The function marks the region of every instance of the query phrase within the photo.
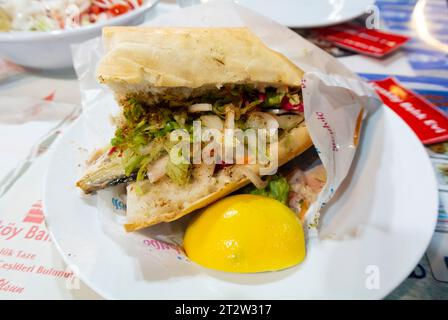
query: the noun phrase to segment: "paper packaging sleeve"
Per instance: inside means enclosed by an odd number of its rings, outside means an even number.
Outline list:
[[[159,17],[147,23],[148,26],[167,27],[237,27],[246,26],[270,48],[283,54],[305,72],[302,88],[306,123],[312,139],[327,173],[327,181],[316,202],[311,205],[305,217],[305,224],[308,229],[308,237],[316,237],[320,208],[326,205],[348,173],[356,151],[358,136],[363,118],[382,104],[373,89],[331,56],[289,29],[236,4],[223,2],[214,2],[208,4],[186,8]],[[113,127],[108,121],[97,121],[108,117],[104,115],[118,110],[117,104],[114,100],[111,91],[105,86],[98,84],[95,74],[97,64],[102,54],[101,38],[96,38],[73,47],[74,65],[80,81],[84,114],[86,125],[86,132],[91,138],[92,146],[86,146],[92,149],[108,143],[114,132]],[[123,195],[108,191],[99,193],[99,210],[102,215],[112,215],[116,210],[113,205],[112,197],[122,199]],[[163,238],[180,244],[182,235],[178,232],[179,228],[166,228]]]

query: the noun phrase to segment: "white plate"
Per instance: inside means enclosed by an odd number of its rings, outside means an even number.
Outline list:
[[[375,0],[274,0],[237,0],[238,3],[274,20],[281,24],[289,27],[302,28],[321,27],[340,23],[351,20],[365,13],[368,8],[374,4]]]
[[[412,131],[391,111],[385,107],[373,115],[367,122],[355,166],[339,193],[329,205],[322,221],[327,231],[338,233],[358,229],[359,232],[344,240],[329,240],[309,244],[307,257],[303,264],[285,271],[257,274],[230,274],[206,270],[188,261],[172,259],[153,259],[143,244],[148,231],[126,234],[121,226],[99,216],[95,206],[95,197],[82,197],[74,185],[80,173],[78,165],[85,160],[86,153],[79,150],[88,144],[82,116],[60,139],[55,148],[46,181],[44,201],[46,220],[56,246],[67,263],[75,268],[83,281],[105,298],[177,299],[243,299],[342,298],[377,299],[386,296],[408,276],[422,256],[431,238],[436,222],[438,203],[436,182],[431,164],[423,147]],[[125,245],[134,250],[124,250]]]

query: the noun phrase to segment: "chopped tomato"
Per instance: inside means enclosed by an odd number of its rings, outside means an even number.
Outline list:
[[[117,150],[117,148],[116,147],[112,147],[109,151],[107,155],[109,156],[116,152]]]
[[[103,11],[105,10],[95,5],[92,5],[89,9],[89,13],[92,14],[93,14],[97,15]]]
[[[136,1],[132,1],[128,0],[126,1],[131,9],[135,9],[133,3]],[[139,6],[141,6],[143,2],[143,0],[137,0],[138,7]]]
[[[114,15],[112,16],[117,16],[125,13],[129,10],[129,6],[127,5],[121,4],[117,4],[110,8],[109,10],[110,14]]]
[[[301,102],[297,104],[292,104],[287,96],[285,95],[282,100],[281,103],[281,107],[282,109],[290,111],[291,110],[295,111],[304,112],[304,110],[303,103]]]

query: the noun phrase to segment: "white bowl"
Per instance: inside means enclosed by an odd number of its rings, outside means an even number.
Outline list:
[[[153,7],[159,0],[146,0],[143,5],[138,8],[127,13],[103,22],[96,23],[88,26],[75,29],[44,32],[12,32],[0,33],[0,56],[4,57],[13,62],[28,67],[42,69],[54,69],[70,67],[72,66],[71,44],[85,41],[91,38],[101,35],[102,28],[106,26],[121,25],[135,25],[143,23],[146,11]]]

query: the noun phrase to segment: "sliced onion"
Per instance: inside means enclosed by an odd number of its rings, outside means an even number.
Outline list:
[[[291,115],[285,115],[277,116],[276,118],[278,122],[280,128],[283,129],[288,130],[295,127],[302,122],[304,118],[302,115],[294,114],[295,115],[289,114]]]
[[[304,107],[302,102],[296,104],[292,104],[290,101],[290,99],[283,99],[281,104],[281,108],[289,111],[293,110],[301,112],[304,112]]]
[[[212,105],[207,103],[196,103],[198,104],[194,104],[188,107],[188,112],[192,113],[199,112],[211,111],[212,109]]]
[[[128,1],[134,9],[139,7],[139,4],[137,0],[128,0]]]
[[[156,144],[159,143],[158,140],[153,140],[148,144],[142,147],[141,147],[139,151],[141,155],[146,155],[150,153],[155,147],[156,149]]]
[[[236,169],[247,178],[248,178],[257,189],[262,189],[266,187],[268,183],[268,181],[266,181],[262,180],[260,176],[249,167],[248,166],[240,165],[242,166],[237,166]]]
[[[222,131],[224,126],[222,119],[216,115],[205,115],[200,117],[200,120],[204,127],[215,129]]]
[[[225,119],[225,128],[228,129],[234,129],[235,115],[235,111],[233,105],[230,105],[225,108],[225,114],[226,112]]]
[[[256,111],[250,113],[247,121],[246,124],[249,128],[262,129],[278,129],[279,125],[279,124],[275,116],[272,115],[265,112],[263,112]]]
[[[102,1],[94,0],[93,3],[94,5],[99,7],[103,9],[109,9],[111,7],[111,3],[108,1]]]
[[[169,155],[167,155],[163,157],[148,165],[147,176],[149,181],[152,183],[156,182],[166,174],[166,166],[169,160]]]

